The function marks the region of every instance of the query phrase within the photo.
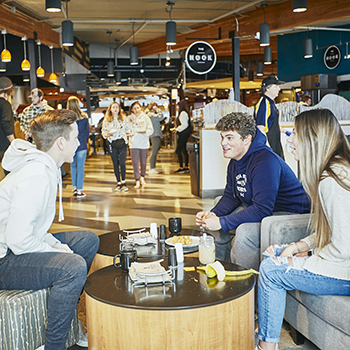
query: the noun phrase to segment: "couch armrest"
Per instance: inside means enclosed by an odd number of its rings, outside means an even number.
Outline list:
[[[307,228],[310,216],[310,214],[296,214],[294,215],[283,215],[273,216],[267,217],[262,220],[261,227],[261,254],[272,244],[288,244],[292,242],[296,242],[310,234]]]

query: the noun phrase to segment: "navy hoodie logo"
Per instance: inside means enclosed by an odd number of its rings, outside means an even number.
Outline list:
[[[246,174],[238,174],[236,177],[236,182],[237,186],[236,187],[238,192],[241,197],[243,197],[245,196],[245,192],[247,192],[246,186],[247,182],[247,179]]]

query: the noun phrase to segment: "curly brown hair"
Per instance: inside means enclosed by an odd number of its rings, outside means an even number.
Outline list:
[[[256,122],[253,116],[246,113],[238,112],[233,112],[226,115],[220,119],[216,125],[216,129],[219,131],[236,131],[240,135],[242,139],[249,135],[254,139],[256,135]]]

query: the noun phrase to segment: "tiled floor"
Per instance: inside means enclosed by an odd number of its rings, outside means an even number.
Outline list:
[[[59,224],[56,219],[52,226],[51,233],[67,230],[88,229],[99,235],[108,232],[120,229],[148,227],[151,222],[167,225],[168,218],[179,215],[182,219],[182,225],[186,227],[195,227],[195,215],[199,210],[213,208],[213,199],[202,199],[191,194],[190,181],[190,174],[175,175],[174,171],[178,169],[177,159],[173,149],[162,148],[159,153],[157,167],[163,173],[146,175],[145,179],[148,184],[137,190],[133,188],[134,184],[133,174],[130,157],[127,160],[127,170],[126,181],[129,188],[129,192],[115,192],[116,182],[110,156],[104,156],[102,151],[88,158],[85,168],[85,175],[84,192],[88,195],[82,199],[77,199],[72,196],[72,187],[70,175],[64,177],[63,201],[65,220]],[[307,342],[302,346],[296,346],[291,339],[287,330],[283,329],[281,341],[279,346],[280,350],[289,349],[296,349],[315,350],[318,348]]]

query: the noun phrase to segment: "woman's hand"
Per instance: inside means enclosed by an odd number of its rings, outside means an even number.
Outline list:
[[[280,256],[294,256],[292,255],[301,256],[306,256],[302,253],[307,253],[310,249],[310,248],[307,243],[306,243],[303,241],[298,241],[300,242],[293,243],[286,247],[282,252]]]

